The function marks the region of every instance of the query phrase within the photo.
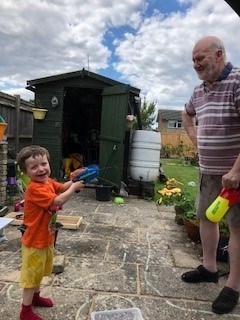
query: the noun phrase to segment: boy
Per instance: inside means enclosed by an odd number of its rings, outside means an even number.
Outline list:
[[[20,278],[20,285],[23,289],[22,307],[20,314],[20,320],[44,320],[33,312],[32,306],[47,307],[52,307],[54,302],[49,298],[44,298],[40,296],[40,285],[43,277],[51,275],[53,264],[53,248],[55,231],[54,230],[54,223],[56,216],[56,208],[67,202],[74,193],[76,191],[84,187],[83,181],[59,183],[50,178],[51,171],[49,162],[50,158],[48,150],[40,146],[36,146],[32,145],[24,148],[18,153],[17,161],[21,171],[27,174],[30,180],[25,193],[24,212],[24,222],[26,229],[22,237],[22,264]]]

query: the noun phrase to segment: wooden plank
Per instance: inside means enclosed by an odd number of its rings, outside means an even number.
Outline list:
[[[73,216],[57,215],[57,222],[59,222],[63,225],[62,228],[65,229],[78,229],[83,219],[83,217],[77,216]],[[10,223],[13,225],[20,226],[23,222],[23,218],[21,215],[23,215],[23,212],[10,212],[4,217],[15,219]],[[17,218],[18,214],[19,216],[20,214],[20,218]]]
[[[12,218],[4,217],[0,217],[0,230],[4,228],[13,221]]]

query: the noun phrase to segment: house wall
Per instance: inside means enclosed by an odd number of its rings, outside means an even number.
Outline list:
[[[158,131],[162,133],[160,134],[168,133],[172,134],[173,133],[183,133],[184,131],[184,129],[182,128],[168,128],[168,120],[163,119],[159,119],[158,126]]]

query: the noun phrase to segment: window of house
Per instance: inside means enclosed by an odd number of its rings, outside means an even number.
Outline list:
[[[168,128],[182,128],[183,126],[182,121],[174,120],[168,120]]]

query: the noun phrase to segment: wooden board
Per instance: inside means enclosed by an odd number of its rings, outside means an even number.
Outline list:
[[[69,216],[61,215],[57,215],[57,221],[61,223],[63,225],[62,228],[65,229],[78,229],[83,219],[83,217],[75,216]],[[19,215],[23,214],[23,212],[11,212],[4,216],[7,218],[10,218],[15,219],[10,223],[13,225],[19,226],[20,225],[23,223],[23,219],[21,218],[19,219],[15,218]]]
[[[4,228],[13,221],[11,218],[7,217],[0,217],[0,230]]]

